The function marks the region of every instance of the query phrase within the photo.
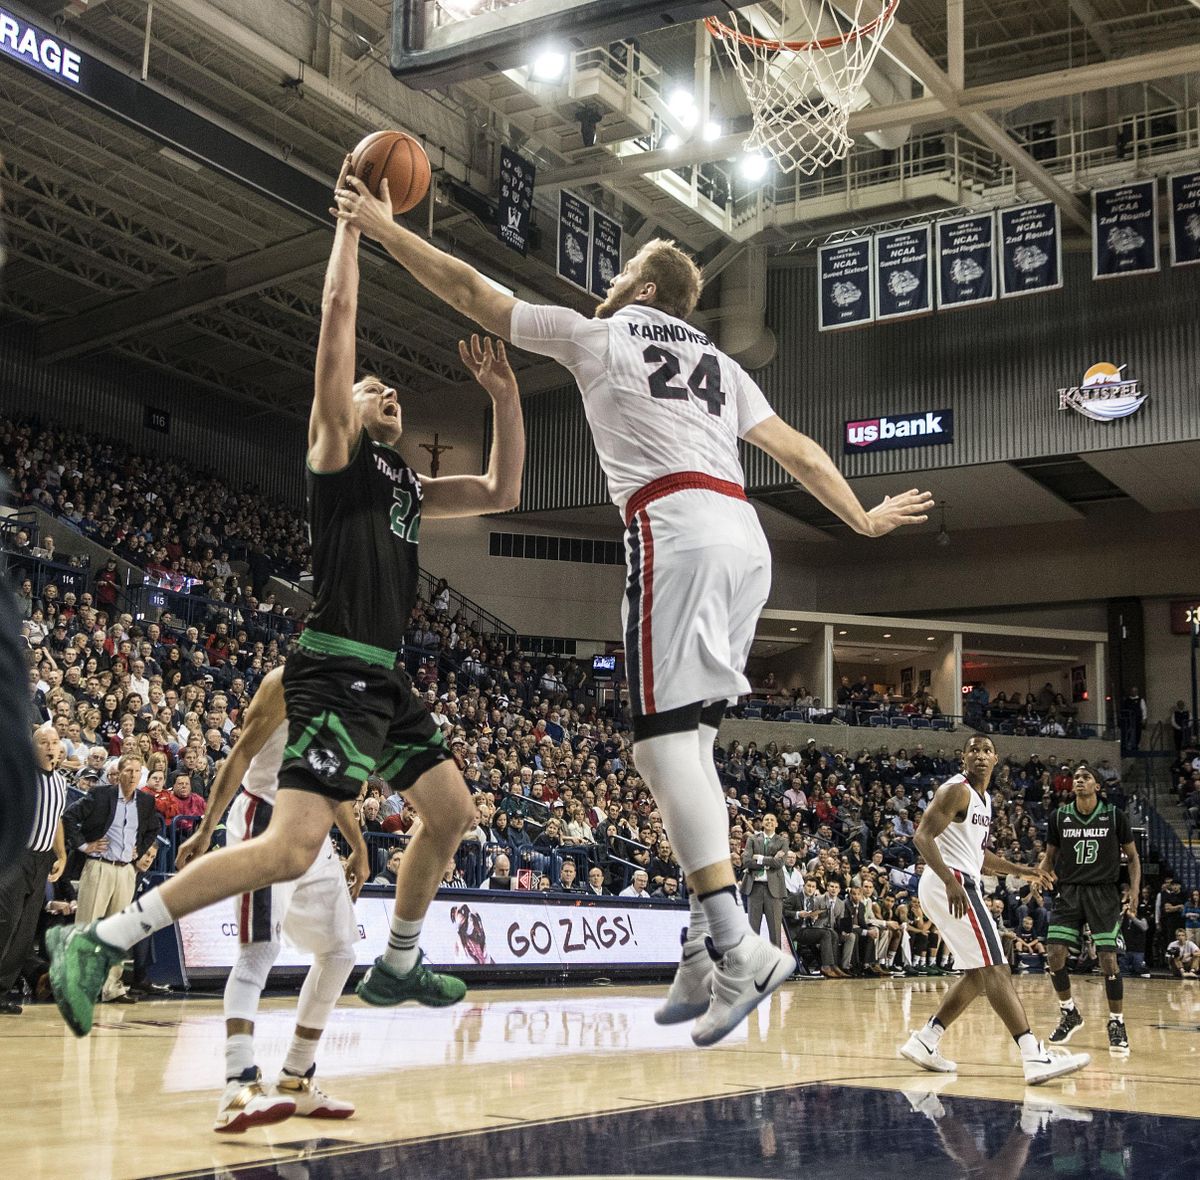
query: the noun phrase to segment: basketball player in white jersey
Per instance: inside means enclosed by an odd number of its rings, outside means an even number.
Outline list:
[[[470,266],[443,253],[393,221],[386,191],[377,200],[352,176],[337,194],[336,215],[379,241],[419,282],[490,332],[562,363],[577,381],[611,497],[625,520],[628,578],[623,612],[636,767],[654,794],[671,846],[687,876],[693,909],[679,970],[656,1020],[667,1024],[695,1019],[691,1037],[700,1046],[718,1042],[794,971],[794,958],[749,930],[729,858],[727,813],[711,749],[726,704],[751,689],[743,669],[770,586],[771,557],[757,517],[746,497],[737,440],[745,439],[766,451],[818,499],[860,534],[875,537],[924,520],[933,500],[926,493],[907,491],[867,513],[822,448],[777,417],[752,379],[687,320],[698,300],[703,280],[693,260],[669,241],[651,241],[623,268],[592,319],[562,307],[529,305],[498,291]]]
[[[1051,884],[1040,868],[1010,862],[987,850],[992,814],[988,787],[998,758],[991,739],[976,735],[969,740],[963,754],[964,772],[942,783],[921,820],[913,840],[927,867],[920,877],[919,900],[954,955],[955,966],[965,974],[949,991],[934,1016],[899,1049],[901,1055],[930,1072],[955,1073],[958,1066],[940,1054],[940,1041],[945,1031],[980,994],[985,995],[1020,1049],[1026,1083],[1036,1085],[1080,1069],[1090,1062],[1088,1054],[1054,1054],[1032,1034],[1023,1006],[1012,985],[1011,974],[993,918],[982,897],[979,881],[982,874],[1015,875]]]
[[[316,1046],[353,967],[358,934],[352,901],[368,878],[369,855],[350,800],[339,805],[334,819],[353,850],[345,870],[329,838],[310,867],[296,880],[275,884],[234,899],[239,941],[238,957],[224,988],[227,1086],[220,1100],[214,1131],[236,1133],[294,1116],[343,1119],[354,1115],[354,1104],[324,1094],[314,1080]],[[209,849],[214,832],[233,799],[226,822],[226,846],[232,846],[264,833],[272,815],[287,736],[282,667],[265,676],[244,717],[241,736],[219,768],[199,829],[177,850],[178,870]],[[265,1087],[254,1058],[253,1033],[260,998],[283,939],[314,956],[299,996],[295,1032],[279,1077],[273,1085]]]

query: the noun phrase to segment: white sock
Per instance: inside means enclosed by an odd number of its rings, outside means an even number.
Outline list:
[[[254,1066],[253,1036],[249,1034],[233,1034],[226,1037],[225,1056],[225,1070],[227,1082],[241,1078],[244,1072]]]
[[[294,1034],[283,1064],[283,1070],[287,1073],[297,1077],[303,1077],[314,1064],[318,1041],[300,1037]]]
[[[172,924],[173,919],[162,900],[158,889],[154,889],[136,899],[120,913],[99,921],[95,930],[96,936],[111,947],[126,950],[149,935]]]
[[[1063,1001],[1059,1001],[1060,1010],[1064,1012],[1069,1012],[1075,1010],[1075,1004],[1073,997]]]
[[[382,957],[384,964],[396,974],[404,975],[411,971],[417,964],[419,952],[419,941],[423,920],[410,921],[402,919],[393,913],[388,944]]]
[[[1037,1039],[1032,1033],[1027,1031],[1020,1036],[1016,1040],[1023,1060],[1035,1059],[1041,1056],[1041,1050]]]
[[[686,937],[688,941],[697,941],[703,939],[709,932],[708,921],[703,908],[696,893],[692,891],[689,895],[689,925]]]
[[[930,1017],[921,1031],[922,1038],[931,1047],[936,1048],[940,1042],[946,1029],[936,1022],[934,1017]]]
[[[721,953],[737,945],[749,931],[747,915],[738,898],[734,887],[730,886],[704,897],[700,902],[708,927],[708,933],[716,950]]]
[[[1124,1022],[1123,1013],[1110,1012],[1109,1015],[1110,1020],[1113,1020],[1123,1024]]]

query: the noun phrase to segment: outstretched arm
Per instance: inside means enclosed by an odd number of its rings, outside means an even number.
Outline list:
[[[869,537],[882,536],[900,526],[924,523],[933,504],[932,495],[914,489],[886,499],[869,512],[863,508],[857,497],[826,452],[810,438],[793,428],[776,415],[772,415],[745,433],[746,440],[769,454],[809,492],[859,534]]]
[[[356,176],[344,175],[336,193],[337,207],[331,210],[342,226],[349,226],[377,241],[423,286],[494,336],[510,339],[511,311],[517,300],[493,287],[470,265],[447,254],[397,223],[393,217],[386,178],[380,183],[380,197],[374,197]]]
[[[356,351],[355,333],[359,279],[358,256],[359,231],[346,222],[338,220],[322,296],[322,316],[316,361],[314,399],[310,416],[308,440],[308,461],[317,472],[338,471],[349,463],[356,417],[353,405],[353,392]],[[349,165],[347,156],[338,181],[339,188],[344,181]]]
[[[472,335],[469,349],[465,341],[458,342],[463,363],[493,400],[493,437],[488,469],[482,476],[456,476],[422,480],[422,514],[431,518],[472,516],[509,510],[519,504],[525,451],[525,437],[518,385],[508,363],[504,343]]]

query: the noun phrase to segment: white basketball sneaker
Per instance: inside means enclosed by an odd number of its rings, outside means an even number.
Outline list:
[[[755,933],[747,933],[736,945],[722,954],[717,953],[710,939],[705,940],[709,957],[713,960],[711,997],[706,1011],[696,1022],[692,1030],[692,1041],[699,1046],[709,1046],[719,1041],[735,1028],[755,1008],[796,971],[795,958]]]
[[[1023,1059],[1023,1067],[1025,1080],[1028,1085],[1038,1085],[1081,1069],[1088,1065],[1091,1059],[1087,1053],[1071,1054],[1059,1054],[1047,1050],[1043,1042],[1038,1041],[1038,1056]]]
[[[304,1077],[298,1077],[281,1071],[273,1090],[274,1094],[294,1102],[296,1116],[301,1117],[327,1119],[345,1119],[353,1116],[356,1108],[352,1102],[337,1099],[324,1093],[315,1082],[315,1066],[312,1066]]]
[[[704,937],[684,941],[680,962],[664,1002],[654,1013],[655,1022],[660,1025],[669,1025],[697,1019],[707,1011],[712,991],[713,962],[707,951]]]
[[[228,1082],[219,1102],[217,1117],[212,1128],[219,1133],[241,1133],[252,1127],[271,1125],[283,1121],[296,1113],[296,1102],[289,1096],[267,1092],[262,1085],[261,1072],[255,1067],[250,1067],[239,1077]]]
[[[908,1039],[898,1050],[900,1056],[931,1072],[940,1073],[953,1073],[957,1071],[957,1064],[947,1059],[941,1054],[938,1046],[929,1044],[923,1035],[923,1030],[918,1029],[913,1031]]]

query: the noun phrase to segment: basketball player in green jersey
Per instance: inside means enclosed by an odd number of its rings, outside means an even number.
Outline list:
[[[429,713],[419,704],[397,655],[417,592],[417,544],[422,518],[482,515],[515,507],[519,499],[525,438],[518,389],[502,345],[475,337],[459,346],[464,363],[494,402],[494,430],[488,471],[482,476],[418,477],[397,451],[403,431],[397,391],[376,375],[354,380],[359,230],[339,220],[325,282],[307,456],[315,603],[306,629],[288,660],[283,679],[288,729],[273,816],[261,837],[199,857],[178,874],[119,913],[96,924],[52,930],[50,978],[58,1008],[77,1036],[88,1034],[105,973],[134,943],[183,916],[217,902],[301,877],[325,845],[339,804],[356,798],[372,770],[405,795],[422,820],[401,864],[388,948],[357,988],[361,998],[381,1006],[411,999],[433,1007],[454,1003],[466,992],[462,981],[427,970],[417,943],[425,912],[475,810],[465,783]],[[348,157],[337,186],[345,183]]]
[[[1141,864],[1126,813],[1099,799],[1099,785],[1090,767],[1081,763],[1073,773],[1074,800],[1050,816],[1041,870],[1057,876],[1057,893],[1047,939],[1049,974],[1060,1005],[1060,1021],[1049,1041],[1056,1045],[1066,1044],[1085,1021],[1074,1003],[1067,966],[1068,952],[1080,950],[1082,926],[1087,923],[1096,946],[1109,1006],[1108,1037],[1112,1056],[1128,1056],[1129,1048],[1123,1015],[1123,985],[1116,953],[1123,911],[1136,906],[1141,886]],[[1119,883],[1123,852],[1129,863],[1129,900],[1123,903]]]

